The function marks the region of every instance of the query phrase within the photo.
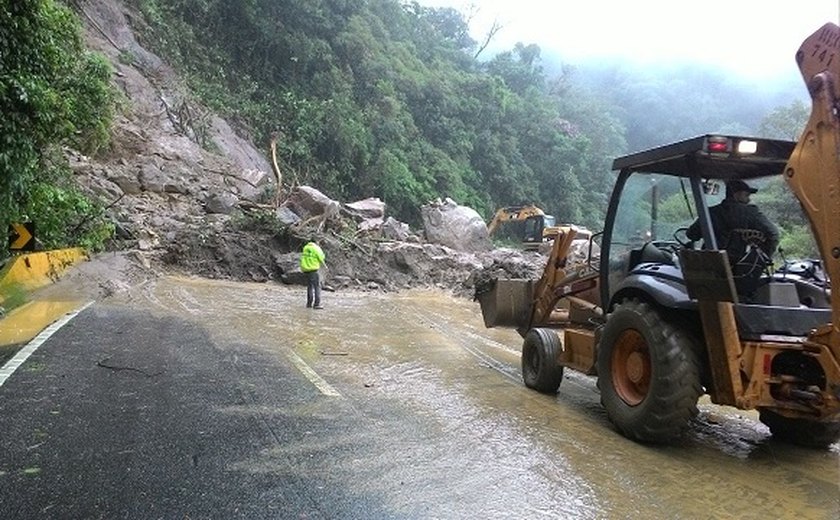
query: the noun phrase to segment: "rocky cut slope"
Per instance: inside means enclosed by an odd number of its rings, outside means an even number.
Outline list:
[[[317,190],[297,190],[279,209],[259,203],[275,180],[266,155],[250,141],[246,128],[235,128],[200,105],[169,65],[139,44],[133,28],[143,26],[142,16],[118,0],[83,0],[73,3],[85,26],[88,47],[109,57],[115,71],[115,82],[126,100],[114,125],[111,150],[96,159],[71,153],[70,162],[80,186],[105,205],[117,229],[117,247],[134,251],[144,262],[206,276],[259,281],[276,280],[296,284],[297,252],[303,235],[316,227],[329,259],[328,281],[332,286],[391,290],[430,285],[469,295],[477,276],[484,277],[496,272],[515,277],[535,277],[544,261],[539,255],[490,248],[483,222],[475,212],[450,203],[435,203],[424,209],[426,225],[438,228],[433,232],[411,233],[405,225],[386,218],[387,207],[374,216],[354,209],[354,205],[331,201]],[[440,232],[454,223],[463,222],[455,233]],[[438,243],[429,243],[425,237],[430,236]],[[330,187],[319,187],[327,194]]]

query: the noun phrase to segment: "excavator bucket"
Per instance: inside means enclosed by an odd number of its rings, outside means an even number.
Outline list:
[[[484,321],[486,327],[506,327],[517,328],[525,326],[528,322],[533,300],[534,281],[525,279],[497,279],[488,282],[485,287],[477,288],[475,299],[479,301]]]

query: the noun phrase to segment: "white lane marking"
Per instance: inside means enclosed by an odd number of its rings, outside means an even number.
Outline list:
[[[293,352],[289,352],[288,356],[290,360],[298,369],[312,384],[316,386],[321,393],[328,396],[337,397],[341,397],[341,394],[337,391],[322,378],[310,367],[306,363],[306,362]]]
[[[0,385],[1,387],[17,368],[21,366],[32,353],[44,343],[56,332],[76,316],[95,302],[90,301],[80,308],[67,314],[60,319],[54,322],[42,331],[23,348],[0,369]]]

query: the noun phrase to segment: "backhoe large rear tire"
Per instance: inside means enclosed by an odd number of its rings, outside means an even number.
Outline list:
[[[563,373],[563,366],[557,364],[557,355],[562,349],[559,338],[553,330],[542,328],[534,328],[527,333],[524,340],[521,359],[521,364],[523,379],[526,386],[543,393],[550,394],[556,393],[562,381]]]
[[[786,442],[806,447],[818,449],[824,449],[836,442],[840,441],[840,422],[820,422],[804,418],[789,418],[769,409],[759,409],[759,420],[769,428],[774,438]]]
[[[609,419],[623,435],[637,441],[662,443],[672,441],[683,433],[697,414],[697,400],[702,393],[700,364],[696,342],[690,334],[664,319],[658,311],[648,304],[634,299],[625,299],[609,315],[598,345],[598,388]]]

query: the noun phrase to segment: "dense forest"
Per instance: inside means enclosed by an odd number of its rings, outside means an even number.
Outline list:
[[[621,124],[600,107],[574,94],[561,78],[549,80],[541,69],[539,47],[522,44],[483,63],[475,58],[477,43],[468,37],[467,24],[459,12],[388,0],[258,0],[246,2],[136,0],[136,4],[150,24],[147,43],[187,75],[193,90],[214,109],[253,128],[259,143],[278,131],[284,163],[299,181],[313,184],[340,199],[380,196],[398,218],[416,223],[420,206],[438,197],[450,197],[489,216],[497,205],[537,202],[564,220],[598,219],[588,208],[602,208],[609,183],[609,159],[625,148]]]
[[[706,132],[772,133],[774,137],[795,138],[804,120],[805,106],[797,99],[764,99],[711,71],[689,68],[656,75],[628,71],[615,64],[583,69],[544,59],[540,47],[525,42],[491,56],[469,34],[466,18],[456,10],[424,7],[410,0],[127,0],[143,16],[132,18],[139,39],[179,70],[198,100],[250,134],[262,148],[275,136],[286,181],[311,184],[342,201],[373,196],[382,197],[395,217],[416,225],[421,204],[447,196],[488,216],[500,205],[536,203],[561,220],[599,229],[612,181],[611,162],[616,155]],[[7,219],[25,214],[44,197],[25,187],[34,182],[43,190],[53,186],[72,194],[51,172],[62,170],[49,152],[59,145],[78,147],[90,154],[107,145],[106,129],[114,108],[113,95],[107,88],[108,65],[81,48],[79,23],[64,4],[50,0],[0,1],[0,99],[4,114],[2,132],[6,141],[0,149],[0,203]],[[61,31],[61,43],[48,37],[50,31]],[[72,206],[91,213],[75,199]]]

